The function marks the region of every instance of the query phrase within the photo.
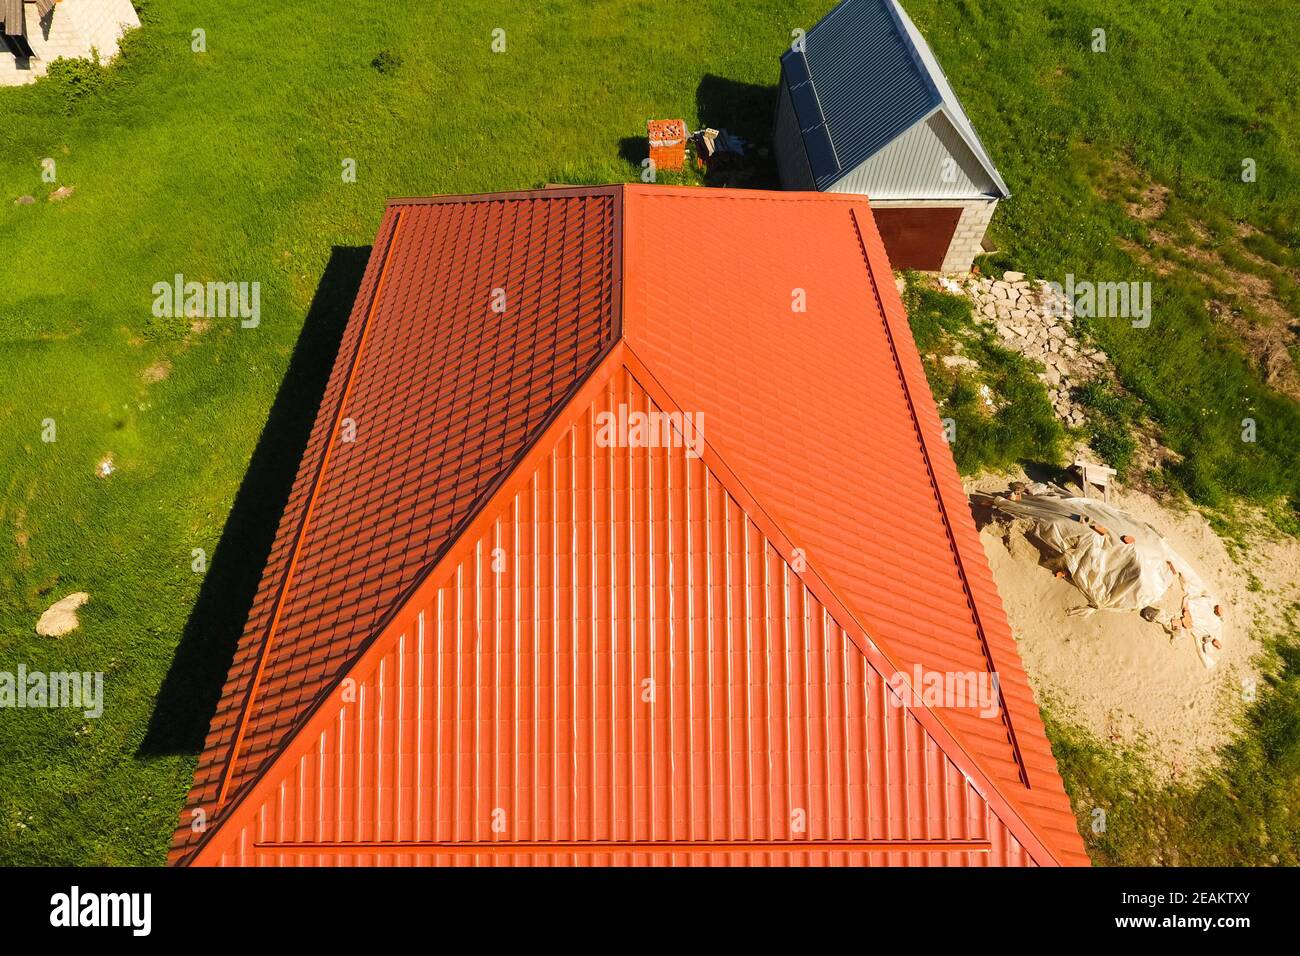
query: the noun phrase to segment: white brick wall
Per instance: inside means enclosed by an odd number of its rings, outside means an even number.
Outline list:
[[[139,19],[130,0],[59,0],[47,21],[43,23],[38,17],[34,3],[25,3],[27,35],[35,55],[30,61],[18,61],[6,51],[0,54],[0,86],[28,83],[45,74],[50,63],[59,58],[90,58],[92,49],[98,51],[102,61],[111,60],[119,51],[119,39],[125,31],[139,26]]]
[[[997,204],[996,200],[966,202],[943,265],[943,272],[969,272],[975,256],[981,252],[983,238],[990,223]]]
[[[965,273],[970,271],[974,257],[980,253],[982,241],[997,204],[995,199],[943,200],[870,200],[873,208],[961,208],[962,212],[942,265],[942,271],[946,273]]]

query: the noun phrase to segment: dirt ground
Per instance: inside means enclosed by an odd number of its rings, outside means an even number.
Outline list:
[[[1136,612],[1099,611],[1087,616],[1071,616],[1066,610],[1087,604],[1078,589],[1039,565],[1039,552],[1016,524],[991,523],[981,529],[982,540],[1036,696],[1061,717],[1081,725],[1100,740],[1143,753],[1158,779],[1187,779],[1213,763],[1216,750],[1232,738],[1259,674],[1260,634],[1280,624],[1284,607],[1300,598],[1300,540],[1256,541],[1238,563],[1199,511],[1175,509],[1138,490],[1112,489],[1111,503],[1153,526],[1195,569],[1224,606],[1225,630],[1216,668],[1206,670],[1185,631],[1173,640],[1161,624],[1145,622]],[[1005,491],[1011,480],[1024,480],[1024,475],[988,476],[966,482],[967,491]],[[1167,619],[1182,599],[1176,584],[1165,597],[1161,619]],[[1258,579],[1259,587],[1251,591],[1248,570]]]

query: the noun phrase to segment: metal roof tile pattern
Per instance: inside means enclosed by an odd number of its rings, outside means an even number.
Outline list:
[[[228,776],[227,801],[199,836],[182,817],[173,862],[812,862],[776,824],[796,808],[821,827],[823,862],[1087,863],[1080,837],[1001,607],[865,199],[829,195],[629,186],[396,204],[389,210],[197,776],[190,809],[213,807]],[[592,410],[620,405],[703,415],[703,457],[606,449],[590,439]],[[913,668],[1001,678],[1001,690],[983,714],[958,702],[871,711],[875,679],[915,681]],[[502,269],[522,282],[525,329],[482,320],[490,286]],[[673,698],[638,724],[632,698],[648,677]],[[767,812],[735,805],[739,761],[780,765],[739,789]],[[345,411],[356,410],[360,450],[329,441]],[[347,676],[369,696],[352,708],[330,693]],[[504,812],[505,829],[482,832],[484,800]],[[771,709],[762,720],[735,700],[762,691]],[[411,654],[441,664],[438,678],[413,676]],[[870,767],[886,768],[887,782],[872,790]],[[514,847],[485,847],[511,833]]]
[[[617,187],[394,204],[387,213],[236,656],[197,773],[188,809],[203,809],[209,824],[232,796],[251,781],[439,554],[453,542],[459,528],[617,337],[619,297],[616,286]],[[176,845],[187,848],[197,841],[185,814]],[[340,422],[355,426],[355,440],[345,441]]]
[[[1018,653],[984,558],[878,233],[865,199],[830,195],[628,187],[626,201],[625,340],[682,409],[705,414],[707,439],[874,640],[903,670],[998,674],[1003,698],[1000,721],[990,721],[963,709],[939,709],[946,724],[1038,824],[1061,833],[1061,853],[1078,861],[1086,859]],[[728,243],[684,246],[680,235],[727,235]]]
[[[612,447],[598,442],[600,413],[622,407],[655,414],[663,410],[621,366],[552,441],[536,465],[516,476],[486,510],[481,532],[460,542],[432,583],[404,607],[384,645],[351,673],[358,683],[352,702],[335,701],[303,735],[307,746],[279,761],[258,797],[204,853],[204,860],[229,865],[863,865],[1032,865],[1032,860],[965,772],[946,753],[702,459],[689,457],[683,447]]]
[[[784,52],[782,66],[802,132],[809,161],[818,189],[826,189],[934,111],[943,109],[1004,197],[1010,194],[929,46],[897,0],[843,0],[804,36],[802,49]]]

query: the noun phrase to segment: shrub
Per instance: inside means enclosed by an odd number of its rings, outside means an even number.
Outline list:
[[[57,59],[49,66],[45,81],[47,90],[51,91],[62,103],[63,112],[70,114],[80,102],[99,93],[107,83],[107,69],[100,59],[97,51],[92,51],[93,59]]]
[[[381,50],[371,62],[371,66],[377,71],[382,74],[387,74],[394,73],[403,65],[403,59],[400,54],[387,50]]]

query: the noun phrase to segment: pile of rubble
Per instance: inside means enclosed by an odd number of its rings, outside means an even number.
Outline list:
[[[945,278],[944,285],[951,291],[963,294],[972,299],[974,320],[995,327],[1004,346],[1045,366],[1039,376],[1045,384],[1057,415],[1070,426],[1081,426],[1085,419],[1084,409],[1071,398],[1071,389],[1108,373],[1108,357],[1099,348],[1079,342],[1073,330],[1073,304],[1044,281],[1028,282],[1023,273],[1007,272],[1001,280],[975,275],[960,283]]]

